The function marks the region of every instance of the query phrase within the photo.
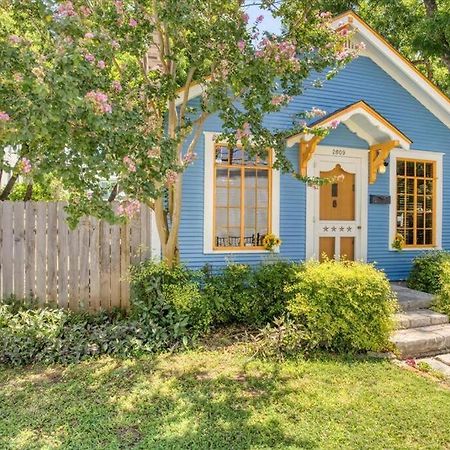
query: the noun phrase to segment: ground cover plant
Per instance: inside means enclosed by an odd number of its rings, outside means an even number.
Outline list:
[[[442,384],[396,366],[387,361],[331,357],[306,360],[289,359],[280,363],[269,360],[250,359],[245,345],[227,345],[214,350],[206,349],[171,355],[162,355],[149,359],[118,360],[108,357],[64,367],[16,369],[0,371],[0,448],[9,450],[60,449],[189,449],[334,449],[445,449],[450,441],[450,390]],[[227,337],[221,336],[215,342],[229,341]]]

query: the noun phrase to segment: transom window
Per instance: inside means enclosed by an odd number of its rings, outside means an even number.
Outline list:
[[[240,147],[231,149],[225,145],[216,145],[215,152],[214,185],[215,189],[214,218],[214,249],[232,248],[259,249],[263,248],[262,241],[271,228],[271,195],[272,173],[270,155],[265,159],[251,156]]]
[[[419,160],[397,159],[397,233],[399,233],[405,238],[405,247],[431,247],[435,245],[435,204],[436,182],[436,163],[433,161]]]

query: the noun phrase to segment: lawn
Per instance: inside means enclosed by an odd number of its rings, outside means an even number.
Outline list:
[[[232,345],[224,348],[192,351],[176,355],[164,355],[151,359],[121,361],[108,358],[67,367],[35,368],[18,370],[0,369],[0,449],[280,449],[409,449],[450,449],[450,392],[449,387],[396,366],[388,361],[333,358],[322,358],[311,361],[287,361],[282,363],[250,360],[240,345]]]

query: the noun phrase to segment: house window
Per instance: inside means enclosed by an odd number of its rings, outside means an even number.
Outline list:
[[[397,187],[397,200],[396,231],[405,237],[405,247],[432,247],[436,245],[436,224],[435,213],[436,205],[435,201],[436,195],[436,162],[423,160],[397,159],[397,175],[396,179]]]
[[[271,229],[271,196],[272,174],[270,155],[265,159],[252,157],[240,147],[232,149],[225,145],[216,145],[215,150],[214,183],[214,218],[213,249],[263,249],[262,241],[264,237]]]

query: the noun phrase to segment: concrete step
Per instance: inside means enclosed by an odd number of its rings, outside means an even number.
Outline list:
[[[399,313],[395,315],[395,320],[397,325],[397,329],[404,329],[424,327],[432,325],[436,325],[445,324],[449,323],[449,316],[435,312],[428,309],[420,309],[413,311],[406,311]]]
[[[396,331],[390,340],[396,345],[400,358],[404,359],[409,358],[413,358],[437,355],[450,352],[450,324],[441,324],[422,327],[405,329]]]
[[[442,363],[445,364],[450,367],[450,353],[446,353],[448,354],[444,354],[438,355],[434,358],[438,360]]]
[[[415,362],[419,363],[422,362],[427,363],[430,367],[436,371],[437,371],[444,375],[445,377],[450,378],[450,366],[440,361],[438,357],[428,357],[430,358],[425,358],[419,359]]]
[[[429,308],[433,300],[433,296],[430,294],[418,291],[413,290],[408,288],[402,284],[395,283],[391,283],[392,290],[394,291],[397,297],[400,308],[403,311],[409,311]]]

